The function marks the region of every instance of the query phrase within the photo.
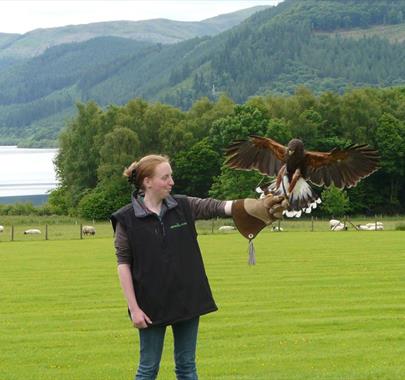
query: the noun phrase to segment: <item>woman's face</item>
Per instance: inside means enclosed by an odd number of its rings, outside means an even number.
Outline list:
[[[161,199],[165,199],[170,193],[174,184],[172,176],[172,170],[170,164],[165,162],[158,164],[155,168],[153,177],[147,177],[144,179],[145,191],[150,193],[152,195]]]

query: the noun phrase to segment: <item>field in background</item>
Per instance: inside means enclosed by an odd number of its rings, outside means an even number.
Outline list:
[[[264,233],[255,240],[258,265],[247,267],[247,241],[236,234],[199,236],[207,272],[219,311],[202,317],[198,347],[198,364],[200,379],[243,380],[360,380],[401,380],[405,371],[405,234],[401,232],[350,232],[343,233]],[[37,380],[112,380],[133,378],[137,358],[137,334],[127,319],[125,302],[119,288],[111,238],[86,240],[18,242],[0,242],[0,277],[1,299],[0,330],[0,378],[10,380],[24,379]],[[172,336],[168,330],[159,379],[166,380],[174,379],[172,355]]]
[[[61,240],[80,239],[80,225],[93,225],[96,229],[96,236],[83,237],[86,239],[109,238],[113,236],[111,224],[107,221],[103,222],[91,221],[87,221],[73,218],[56,216],[54,217],[22,216],[0,216],[0,225],[4,225],[4,232],[0,233],[0,241],[11,241],[11,226],[14,225],[14,241],[20,241],[45,240],[46,236],[46,223],[48,226],[48,240]],[[326,232],[330,231],[329,224],[329,220],[315,218],[312,220],[309,218],[290,219],[284,218],[279,224],[275,222],[274,226],[280,225],[285,232],[306,232],[310,231],[321,232]],[[349,230],[355,230],[353,225],[371,223],[378,221],[383,222],[385,231],[399,230],[397,229],[405,230],[405,217],[378,217],[370,218],[359,217],[351,219],[347,219],[347,225]],[[199,234],[227,234],[238,233],[236,231],[226,232],[219,231],[219,227],[226,225],[234,225],[232,219],[213,219],[211,220],[201,220],[196,223]],[[41,235],[24,235],[24,231],[31,228],[40,229]],[[265,229],[262,233],[270,232],[271,227]],[[372,231],[361,231],[361,233],[372,233]],[[345,218],[340,218],[343,223]]]

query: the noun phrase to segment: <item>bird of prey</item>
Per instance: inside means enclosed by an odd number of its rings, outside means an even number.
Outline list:
[[[329,187],[333,185],[340,189],[354,187],[362,179],[377,171],[380,159],[378,152],[365,144],[361,145],[353,144],[344,149],[335,148],[328,152],[306,151],[303,142],[298,139],[293,139],[285,146],[270,138],[251,135],[247,140],[239,140],[232,143],[226,150],[226,165],[232,168],[244,170],[257,170],[264,175],[276,176],[275,180],[263,189],[265,194],[269,192],[278,195],[285,195],[289,200],[290,205],[284,214],[289,217],[299,217],[304,212],[308,213],[319,204],[320,200],[306,180],[316,185]]]

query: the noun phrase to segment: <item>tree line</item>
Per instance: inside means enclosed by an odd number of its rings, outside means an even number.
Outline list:
[[[353,89],[341,95],[333,92],[327,92],[317,95],[305,87],[300,87],[290,96],[272,95],[251,98],[243,104],[237,104],[224,94],[214,101],[204,98],[197,100],[188,111],[183,111],[172,106],[160,103],[151,103],[139,98],[134,99],[122,106],[113,106],[103,109],[94,102],[77,104],[77,115],[66,127],[59,139],[60,150],[55,163],[61,186],[50,194],[49,202],[53,212],[99,219],[108,218],[111,212],[127,203],[130,198],[131,187],[122,175],[123,170],[133,161],[148,153],[159,153],[169,155],[174,170],[175,192],[201,197],[211,196],[221,199],[235,199],[254,195],[254,189],[262,177],[259,173],[234,170],[224,167],[224,150],[233,140],[246,138],[252,134],[270,137],[284,144],[294,137],[302,139],[309,150],[327,151],[337,146],[342,148],[352,143],[366,143],[379,150],[381,157],[381,169],[354,188],[339,192],[332,188],[324,194],[325,199],[336,199],[336,192],[343,197],[344,211],[353,214],[395,214],[405,212],[405,88],[379,89],[375,88]]]

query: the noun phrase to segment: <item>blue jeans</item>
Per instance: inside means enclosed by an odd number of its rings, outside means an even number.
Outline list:
[[[175,373],[178,380],[198,380],[196,369],[195,358],[197,337],[198,331],[199,317],[185,321],[176,323],[172,325],[174,340]],[[140,360],[138,369],[135,380],[154,380],[157,376],[162,353],[166,326],[159,326],[143,329],[139,329],[140,343]]]

